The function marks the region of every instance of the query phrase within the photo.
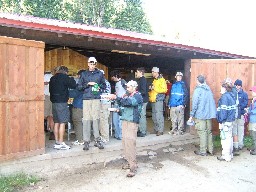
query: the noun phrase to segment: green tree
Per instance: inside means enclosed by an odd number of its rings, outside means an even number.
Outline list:
[[[64,20],[69,19],[66,17],[65,2],[62,1],[64,0],[24,0],[23,2],[24,8],[23,13],[27,14],[28,15],[32,15],[38,17],[48,18],[53,19],[59,19]]]
[[[19,14],[22,13],[22,0],[0,0],[0,12],[13,13]]]
[[[147,33],[152,34],[151,26],[150,25],[148,21],[141,5],[141,0],[125,0],[125,5],[124,3],[123,7],[119,13],[116,13],[116,17],[114,21],[115,28],[131,31],[134,31],[143,33]]]
[[[141,5],[141,0],[73,0],[0,0],[0,11],[4,12],[24,14],[28,15],[32,15],[38,17],[70,21],[88,24],[89,25],[99,26],[100,27],[115,28],[132,31],[146,33],[152,33],[151,28]]]

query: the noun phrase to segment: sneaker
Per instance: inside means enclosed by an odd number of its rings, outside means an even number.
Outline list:
[[[176,130],[172,130],[168,132],[168,134],[173,135],[177,135],[178,131]]]
[[[251,150],[250,153],[252,155],[256,155],[256,150]]]
[[[66,150],[71,148],[71,147],[67,145],[63,142],[60,144],[62,146],[58,149],[62,150]]]
[[[72,145],[78,146],[79,145],[84,145],[84,142],[82,141],[80,142],[77,140],[73,142],[72,141]]]
[[[61,145],[60,143],[55,143],[53,148],[56,149],[60,149]]]
[[[89,150],[89,142],[84,142],[84,145],[83,150]]]
[[[201,156],[207,156],[207,153],[203,153],[199,151],[194,151],[195,154]]]
[[[95,143],[94,146],[99,148],[100,149],[104,149],[103,143],[101,139],[97,139],[96,141],[95,139]]]
[[[233,155],[235,156],[239,156],[240,154],[239,149],[238,148],[234,148],[233,151]]]

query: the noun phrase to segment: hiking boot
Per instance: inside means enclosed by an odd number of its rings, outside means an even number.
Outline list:
[[[239,149],[238,148],[234,148],[233,151],[233,155],[235,156],[239,156],[240,154]]]
[[[103,143],[101,139],[99,138],[98,137],[95,141],[95,142],[94,146],[99,148],[100,149],[104,149]]]
[[[207,153],[202,153],[199,151],[195,151],[193,152],[197,155],[203,156],[207,156]]]
[[[251,150],[250,153],[252,155],[256,155],[256,150]]]
[[[89,150],[89,142],[84,142],[84,145],[83,150]]]
[[[163,134],[163,132],[161,132],[157,131],[156,136],[164,135]]]
[[[137,135],[137,137],[145,137],[147,135],[141,132],[138,132]]]

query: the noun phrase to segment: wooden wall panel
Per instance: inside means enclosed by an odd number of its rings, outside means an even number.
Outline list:
[[[56,49],[45,52],[45,62],[44,67],[45,65],[45,71],[51,71],[56,67],[62,65],[64,65],[69,68],[69,75],[75,76],[78,71],[82,69],[87,69],[88,67],[88,62],[87,64],[88,58],[80,54],[79,53],[67,48],[66,49],[58,48],[60,49]],[[108,79],[108,68],[100,63],[97,63],[97,68],[100,69],[104,70],[105,74],[105,78]]]
[[[216,107],[218,101],[221,96],[220,91],[221,83],[225,78],[230,77],[233,81],[233,82],[237,79],[241,79],[243,83],[243,88],[248,94],[250,99],[251,97],[250,89],[255,83],[256,60],[225,60],[205,59],[201,60],[199,59],[197,60],[191,60],[191,73],[190,96],[190,100],[192,100],[193,92],[196,85],[196,77],[200,74],[205,75],[207,83],[210,87],[214,95],[215,103],[216,101]],[[218,134],[218,126],[217,121],[214,121],[214,126],[213,130],[215,134]]]
[[[1,94],[0,99],[0,161],[18,157],[22,157],[30,155],[34,155],[40,153],[44,153],[45,149],[44,143],[43,110],[44,97],[43,93],[44,87],[43,81],[44,65],[44,43],[5,37],[0,37],[0,73],[4,75],[0,77],[2,83],[0,89]]]

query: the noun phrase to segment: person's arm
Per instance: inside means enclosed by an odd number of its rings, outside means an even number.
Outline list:
[[[82,90],[86,89],[90,87],[90,85],[88,85],[89,81],[87,79],[86,81],[85,72],[83,72],[83,74],[82,72],[78,82],[77,87],[78,90]]]
[[[183,98],[184,104],[183,102],[184,107],[187,105],[189,98],[188,90],[184,82],[183,86],[184,96],[183,94],[184,100]]]
[[[195,117],[195,114],[198,108],[199,102],[199,96],[200,94],[198,90],[196,88],[193,94],[192,101],[192,109],[190,113],[190,117]]]

